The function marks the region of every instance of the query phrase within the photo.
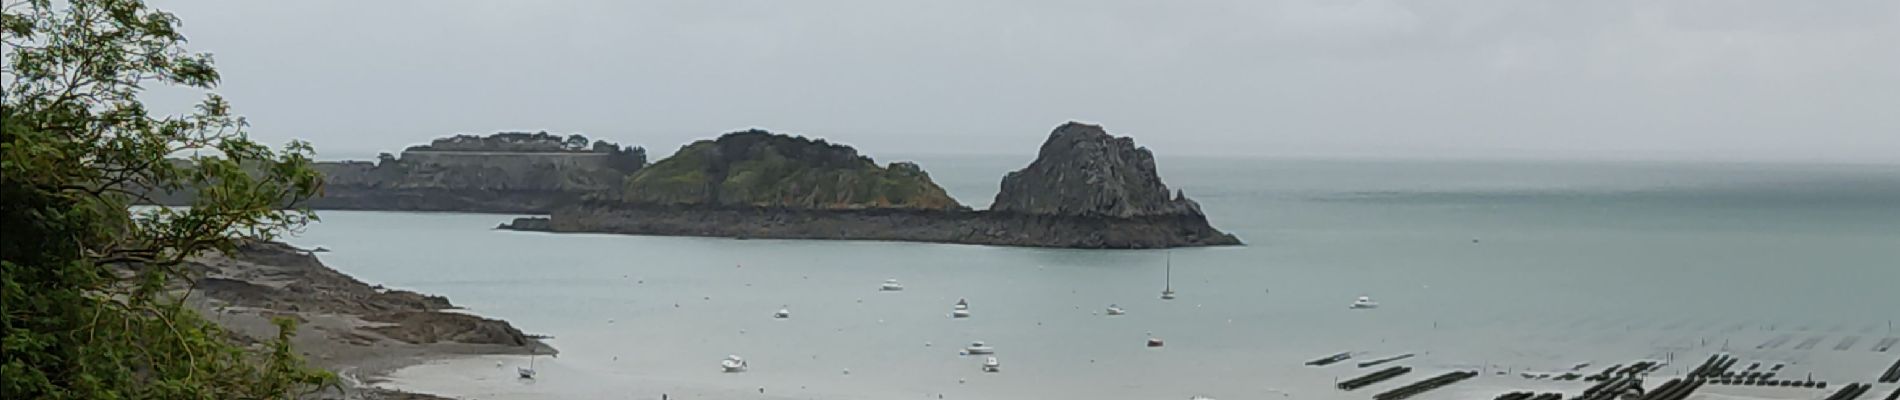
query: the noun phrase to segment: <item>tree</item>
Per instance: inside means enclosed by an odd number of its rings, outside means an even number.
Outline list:
[[[575,151],[586,150],[589,143],[588,139],[584,136],[579,134],[572,134],[566,138],[562,145],[568,150]]]
[[[315,217],[307,210],[280,210],[318,192],[321,178],[310,168],[311,147],[295,141],[279,152],[247,139],[246,124],[223,99],[208,91],[220,80],[208,54],[186,52],[176,17],[135,0],[9,0],[0,11],[0,40],[5,46],[0,76],[6,83],[0,105],[0,241],[0,313],[4,314],[3,362],[0,366],[0,399],[197,398],[201,399],[290,398],[337,382],[332,374],[307,368],[288,346],[289,321],[280,321],[280,337],[251,350],[234,345],[227,333],[182,304],[191,291],[182,261],[206,251],[230,250],[243,241],[266,239],[297,228]],[[145,86],[157,84],[205,90],[206,98],[187,115],[153,116],[137,98]],[[128,208],[153,191],[195,191],[192,208]]]

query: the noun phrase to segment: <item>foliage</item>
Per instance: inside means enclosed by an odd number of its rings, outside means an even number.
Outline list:
[[[637,203],[762,206],[827,209],[884,208],[948,209],[961,207],[918,166],[908,163],[894,163],[888,168],[881,168],[849,147],[823,141],[753,130],[726,134],[716,140],[701,141],[685,146],[673,155],[642,169],[629,178],[624,199]]]
[[[229,250],[242,241],[268,239],[313,219],[308,210],[279,210],[316,194],[321,179],[310,167],[310,146],[293,142],[281,153],[247,139],[245,120],[230,113],[229,104],[208,90],[220,80],[208,54],[186,52],[176,17],[133,0],[7,1],[0,21],[4,51],[4,97],[0,111],[0,219],[6,237],[0,241],[0,267],[4,267],[0,309],[4,314],[4,364],[0,364],[0,399],[196,398],[201,399],[289,398],[336,383],[334,375],[309,369],[289,348],[290,322],[280,321],[281,336],[251,351],[232,343],[231,336],[183,304],[190,291],[184,259],[206,251]],[[154,117],[138,97],[150,83],[208,91],[205,99],[186,115]],[[189,189],[199,193],[190,209],[129,209],[149,192]],[[185,163],[167,157],[190,153]]]

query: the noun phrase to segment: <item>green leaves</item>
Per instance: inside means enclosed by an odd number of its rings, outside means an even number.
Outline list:
[[[4,97],[0,104],[0,220],[7,238],[0,242],[0,314],[4,314],[4,363],[0,363],[0,398],[104,399],[125,398],[288,398],[336,384],[336,376],[307,368],[288,346],[295,325],[280,321],[280,335],[253,352],[234,345],[227,333],[182,304],[189,275],[180,262],[205,251],[228,250],[245,240],[269,239],[315,219],[308,210],[288,209],[321,190],[321,179],[311,167],[311,147],[296,141],[279,151],[248,139],[247,124],[223,98],[211,93],[188,115],[152,116],[137,97],[151,83],[208,89],[219,81],[210,55],[185,51],[175,16],[130,0],[10,1],[0,14],[0,42],[4,42]],[[127,209],[153,192],[188,190],[200,193],[192,208]]]

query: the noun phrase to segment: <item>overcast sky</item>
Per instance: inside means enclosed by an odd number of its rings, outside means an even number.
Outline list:
[[[736,129],[758,127],[851,143],[868,154],[941,153],[1031,154],[1050,129],[1069,119],[1100,123],[1163,154],[1304,157],[1604,158],[1866,162],[1900,162],[1900,0],[1473,1],[1292,0],[1172,1],[1073,0],[839,1],[164,1],[156,4],[180,15],[193,49],[213,53],[225,79],[220,89],[253,124],[253,136],[277,145],[294,138],[312,141],[325,155],[369,156],[447,134],[518,130],[577,132],[670,153],[685,142]]]

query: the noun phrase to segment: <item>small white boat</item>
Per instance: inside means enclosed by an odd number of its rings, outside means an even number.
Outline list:
[[[970,317],[971,313],[968,309],[964,309],[960,308],[952,311],[951,316],[954,318],[966,318]]]
[[[967,353],[975,355],[986,354],[993,354],[995,350],[993,347],[989,346],[982,341],[975,341],[963,350]]]
[[[967,310],[969,307],[966,299],[960,299],[953,307],[954,309],[959,310]]]
[[[1106,315],[1113,316],[1117,316],[1125,314],[1125,310],[1124,310],[1116,305],[1112,304],[1105,310]]]
[[[529,365],[525,367],[517,367],[517,374],[522,379],[535,379],[537,373],[534,367],[536,353],[531,352]]]
[[[881,285],[880,290],[883,291],[900,291],[904,290],[904,286],[899,283],[896,279],[888,279]]]
[[[790,317],[790,313],[788,308],[782,308],[775,313],[774,314],[774,318],[779,319],[785,319]]]
[[[1351,309],[1371,309],[1378,308],[1379,304],[1368,296],[1360,296],[1348,307]]]
[[[992,373],[1000,371],[1000,363],[996,357],[988,357],[984,363],[982,369],[985,372],[990,372]]]
[[[736,355],[729,355],[727,358],[721,361],[721,365],[723,372],[732,373],[744,372],[748,366],[747,362],[742,358]]]

